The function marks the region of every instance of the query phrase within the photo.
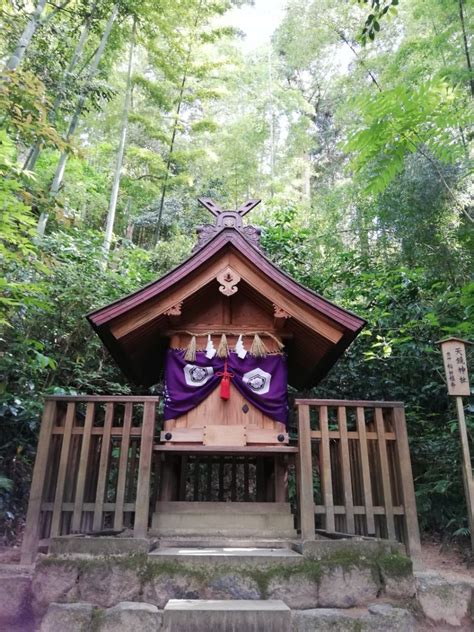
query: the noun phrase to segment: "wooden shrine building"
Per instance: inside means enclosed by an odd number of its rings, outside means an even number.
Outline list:
[[[365,321],[298,284],[274,265],[259,248],[260,230],[243,222],[243,217],[260,202],[252,199],[236,211],[223,210],[207,197],[199,200],[215,218],[215,223],[198,228],[198,242],[191,257],[157,281],[86,316],[131,385],[149,387],[164,382],[163,396],[85,396],[47,398],[33,479],[23,551],[25,561],[34,557],[39,540],[74,533],[132,530],[140,538],[150,533],[162,539],[178,538],[284,539],[315,539],[315,527],[322,533],[355,534],[401,540],[413,555],[418,551],[418,529],[403,406],[400,402],[376,402],[296,399],[297,438],[289,433],[288,385],[300,390],[318,384],[363,328]]]

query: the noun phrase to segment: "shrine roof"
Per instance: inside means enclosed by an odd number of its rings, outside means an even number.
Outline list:
[[[242,278],[242,294],[250,301],[258,301],[266,310],[279,307],[289,316],[282,331],[288,338],[286,344],[289,362],[289,383],[297,387],[314,385],[325,375],[365,325],[364,320],[298,283],[274,264],[238,229],[224,225],[211,236],[207,235],[204,244],[185,261],[159,279],[132,293],[88,314],[87,318],[125,375],[134,383],[146,386],[156,383],[160,378],[165,351],[170,339],[170,322],[173,306],[192,303],[194,294],[199,296],[194,302],[201,305],[212,292],[217,291],[216,274],[230,261]]]

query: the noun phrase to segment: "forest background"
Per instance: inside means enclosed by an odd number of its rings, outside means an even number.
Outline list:
[[[14,0],[0,2],[2,77],[0,96],[0,238],[2,341],[0,395],[0,537],[5,543],[20,538],[44,395],[50,393],[127,393],[131,390],[84,319],[84,315],[158,277],[190,255],[196,225],[210,220],[195,199],[204,194],[231,208],[254,196],[264,200],[250,220],[263,228],[263,247],[270,258],[298,281],[367,319],[368,325],[345,356],[310,396],[405,400],[421,530],[446,538],[467,536],[456,415],[447,394],[437,340],[449,334],[473,338],[474,320],[472,173],[470,166],[474,81],[470,51],[473,11],[464,0],[289,0],[270,42],[249,51],[243,45],[243,34],[226,23],[226,12],[246,2],[223,0]],[[473,406],[467,408],[468,431],[474,437]]]

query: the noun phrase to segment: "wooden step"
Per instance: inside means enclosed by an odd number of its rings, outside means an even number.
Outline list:
[[[216,537],[228,539],[250,539],[254,540],[258,538],[267,539],[286,539],[291,540],[296,539],[297,535],[294,529],[265,530],[244,526],[240,528],[221,528],[211,529],[208,527],[187,527],[175,528],[171,527],[167,528],[162,527],[156,528],[152,527],[149,534],[156,537],[169,539],[174,537],[187,538],[193,538],[197,537],[209,539]]]
[[[209,502],[159,501],[156,505],[156,513],[204,513],[221,515],[224,514],[241,514],[245,513],[256,514],[291,514],[291,508],[290,503],[276,502]]]

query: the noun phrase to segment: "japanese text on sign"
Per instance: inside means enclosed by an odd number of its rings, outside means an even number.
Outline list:
[[[441,343],[442,350],[448,388],[449,395],[466,396],[470,395],[470,390],[465,348],[462,342],[455,340],[452,340]]]

